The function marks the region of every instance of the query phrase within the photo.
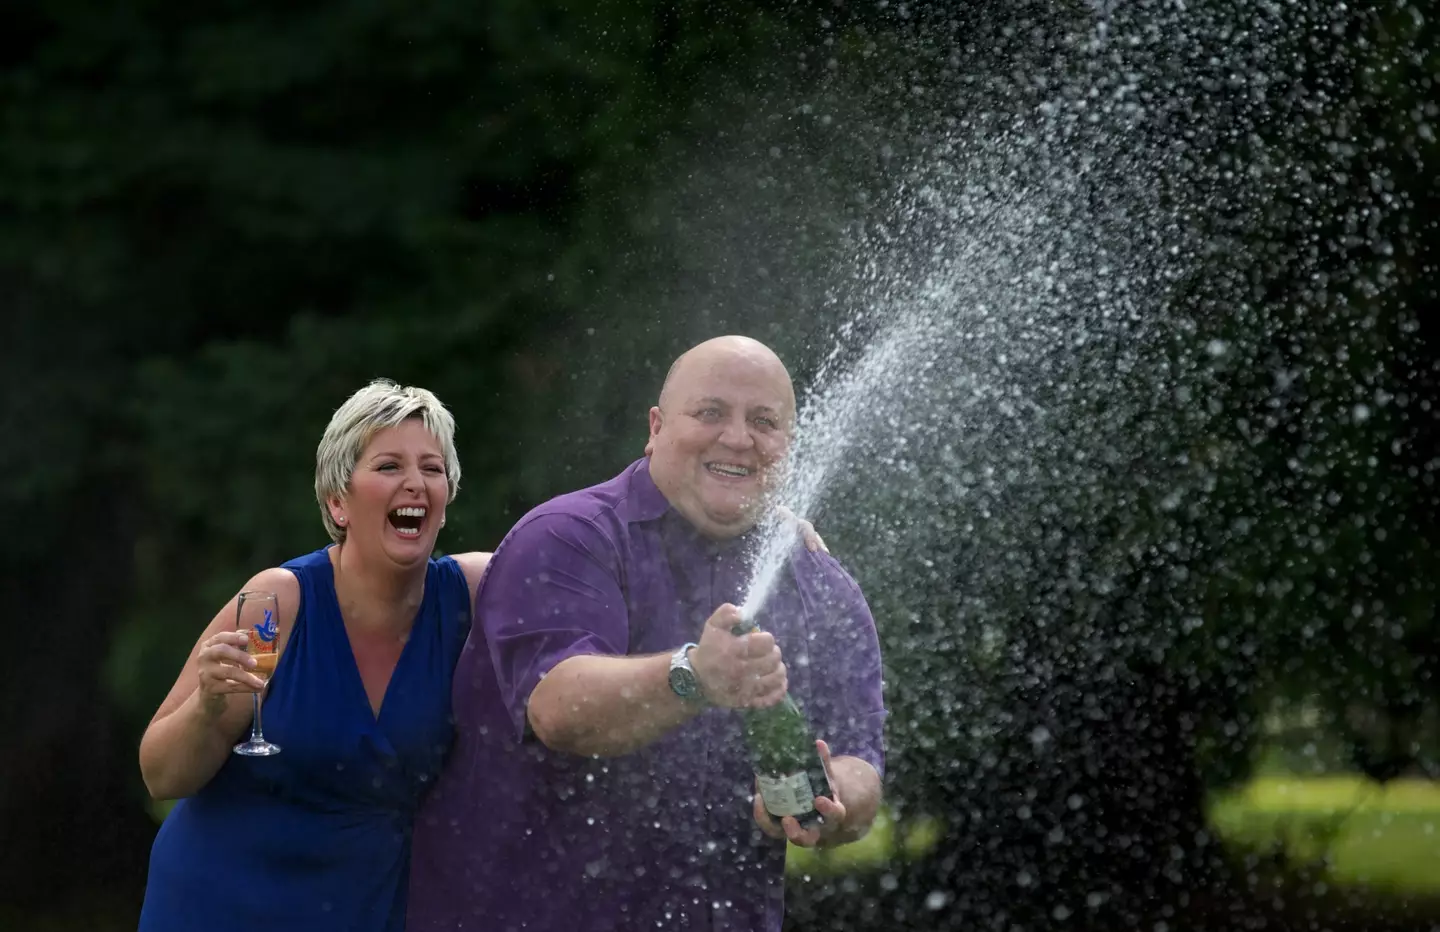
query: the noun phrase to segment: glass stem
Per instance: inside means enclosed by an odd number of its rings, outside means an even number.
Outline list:
[[[252,695],[254,713],[252,723],[251,741],[257,743],[263,742],[263,732],[261,720],[261,705],[258,692]]]

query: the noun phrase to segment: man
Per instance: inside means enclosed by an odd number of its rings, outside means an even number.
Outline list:
[[[796,405],[789,375],[772,350],[749,338],[723,337],[699,345],[678,358],[650,415],[646,456],[606,483],[554,499],[525,516],[498,547],[477,597],[475,623],[454,677],[457,745],[417,820],[407,928],[412,932],[459,929],[599,931],[663,929],[779,932],[782,922],[785,839],[807,846],[853,841],[868,830],[881,799],[883,705],[879,653],[873,620],[858,587],[831,557],[797,546],[757,618],[763,632],[734,635],[760,522],[789,450]],[[765,812],[743,744],[741,709],[774,705],[790,690],[807,714],[828,764],[834,798],[815,801],[824,822],[804,830],[791,816],[778,824]]]

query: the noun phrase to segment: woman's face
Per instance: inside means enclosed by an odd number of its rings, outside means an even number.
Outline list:
[[[400,566],[410,566],[430,558],[443,520],[449,491],[444,455],[439,442],[416,417],[397,426],[377,432],[357,460],[345,497],[332,503],[332,513],[347,530],[347,545],[356,545],[375,556],[383,556]]]

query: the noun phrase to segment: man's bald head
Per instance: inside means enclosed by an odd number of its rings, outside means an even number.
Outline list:
[[[787,454],[795,416],[795,395],[788,371],[773,350],[752,338],[731,335],[708,340],[683,353],[669,369],[657,406],[650,409],[650,435],[645,449],[653,481],[673,507],[704,535],[723,540],[743,533],[755,525]]]
[[[727,357],[747,359],[758,365],[772,364],[783,376],[786,387],[790,413],[794,417],[795,399],[792,382],[787,369],[776,353],[766,345],[749,337],[738,335],[727,335],[710,339],[691,348],[675,359],[668,371],[660,392],[659,404],[663,408],[676,378],[690,365],[707,366]]]

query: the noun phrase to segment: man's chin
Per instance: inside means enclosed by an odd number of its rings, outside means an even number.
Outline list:
[[[704,516],[703,525],[698,528],[705,536],[717,539],[727,539],[737,537],[751,530],[759,523],[761,512],[759,507],[719,511],[707,511]]]

